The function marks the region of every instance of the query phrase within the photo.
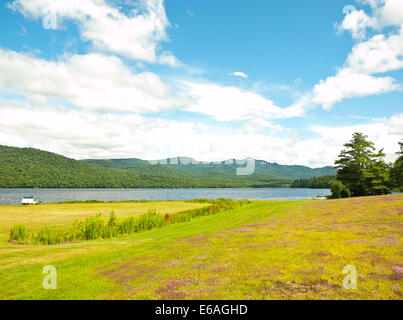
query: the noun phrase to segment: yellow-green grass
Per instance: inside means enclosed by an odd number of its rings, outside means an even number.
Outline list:
[[[324,201],[253,201],[250,205],[234,210],[198,218],[188,223],[181,223],[119,239],[96,241],[87,241],[65,245],[0,245],[0,298],[5,299],[402,299],[403,241],[403,195],[384,196]],[[57,267],[57,290],[45,290],[42,286],[42,269],[46,264]],[[357,290],[347,290],[343,288],[343,268],[347,265],[353,265],[357,271]]]
[[[3,242],[9,238],[10,230],[14,224],[20,223],[25,224],[30,231],[37,231],[44,226],[53,227],[57,227],[68,226],[76,220],[85,220],[85,218],[101,213],[104,217],[108,218],[111,211],[115,212],[117,218],[123,218],[127,216],[137,216],[146,213],[150,210],[154,210],[158,213],[163,214],[170,214],[191,209],[194,209],[209,205],[208,204],[192,203],[181,201],[152,201],[148,202],[129,202],[107,203],[75,203],[55,204],[33,205],[0,205],[0,242]]]

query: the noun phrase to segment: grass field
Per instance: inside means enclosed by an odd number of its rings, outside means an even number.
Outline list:
[[[321,201],[308,200],[300,201],[255,201],[244,207],[203,217],[195,218],[192,222],[180,223],[118,239],[85,241],[64,245],[19,245],[6,243],[5,233],[14,222],[14,215],[30,229],[45,225],[67,223],[98,212],[108,213],[113,208],[119,217],[147,211],[144,205],[151,205],[160,212],[168,210],[181,211],[198,204],[178,202],[140,203],[137,211],[133,208],[117,208],[118,204],[98,204],[93,208],[79,209],[81,205],[52,205],[47,214],[43,209],[47,206],[17,207],[0,207],[0,229],[2,236],[0,247],[0,299],[398,299],[402,299],[403,271],[403,195],[391,195],[387,196]],[[57,290],[45,290],[42,286],[44,265],[53,265],[57,270]],[[354,266],[357,271],[357,290],[347,290],[343,288],[343,268],[346,264]],[[41,220],[40,224],[30,210],[39,210],[35,213]]]
[[[68,225],[77,220],[83,220],[98,213],[100,213],[107,218],[112,210],[116,213],[117,218],[123,218],[127,216],[137,216],[150,210],[154,210],[158,213],[163,214],[170,214],[181,211],[203,207],[209,204],[191,203],[180,201],[163,201],[159,202],[153,201],[147,202],[130,202],[108,203],[73,203],[57,204],[35,205],[24,206],[16,205],[0,206],[0,242],[8,239],[11,227],[15,224],[20,223],[26,224],[30,230],[35,231],[44,226],[55,227],[60,227]]]

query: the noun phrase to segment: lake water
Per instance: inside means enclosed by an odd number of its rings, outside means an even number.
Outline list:
[[[114,201],[135,200],[185,200],[205,198],[212,199],[224,198],[241,199],[266,200],[294,200],[309,199],[318,196],[325,196],[330,195],[330,189],[307,189],[285,188],[239,189],[227,188],[207,189],[189,189],[184,189],[0,189],[0,204],[20,204],[22,197],[27,196],[34,196],[35,201],[41,201],[45,203],[51,203],[75,200],[79,201],[88,200]]]

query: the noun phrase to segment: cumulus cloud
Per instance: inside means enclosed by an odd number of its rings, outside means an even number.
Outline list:
[[[301,116],[304,111],[300,107],[280,108],[272,101],[254,92],[233,87],[206,82],[185,82],[174,88],[163,82],[156,74],[149,72],[136,73],[121,61],[118,57],[95,53],[82,55],[65,55],[57,61],[49,61],[27,54],[0,49],[0,93],[14,94],[45,102],[55,98],[60,99],[66,103],[80,109],[105,112],[121,112],[138,113],[157,112],[169,109],[180,108],[210,116],[217,120],[222,121],[240,120],[257,118],[285,118]]]
[[[301,115],[302,110],[295,108],[282,108],[275,105],[273,101],[267,99],[261,95],[250,91],[242,90],[236,87],[227,86],[223,86],[211,83],[202,83],[186,82],[184,85],[192,100],[187,109],[189,111],[196,112],[208,115],[219,121],[223,121],[240,120],[256,118],[283,118],[296,117]]]
[[[0,49],[0,93],[14,94],[45,102],[55,98],[60,99],[66,103],[80,109],[105,112],[121,112],[138,113],[157,112],[169,109],[180,108],[210,116],[220,121],[240,120],[257,118],[286,118],[300,116],[304,110],[293,107],[287,108],[280,108],[272,101],[259,94],[247,90],[205,82],[185,82],[176,88],[172,88],[161,80],[156,74],[149,72],[136,73],[121,61],[118,57],[95,53],[82,55],[65,55],[57,61],[48,61],[31,55]]]
[[[345,17],[342,23],[338,27],[338,31],[341,32],[346,30],[351,32],[353,38],[357,39],[361,39],[365,38],[366,34],[366,28],[369,26],[371,19],[363,10],[356,10],[355,7],[349,6],[344,7],[344,12],[348,12]]]
[[[358,10],[351,5],[344,8],[345,17],[342,23],[338,26],[338,30],[347,30],[351,32],[353,37],[362,41],[354,45],[343,67],[339,69],[336,75],[331,76],[315,85],[310,95],[311,99],[304,105],[315,104],[321,105],[328,110],[336,103],[348,98],[365,96],[384,93],[403,88],[391,77],[380,77],[375,75],[403,68],[403,0],[358,0],[362,4],[371,6],[372,15],[368,15],[362,10]],[[370,28],[378,32],[391,25],[394,29],[389,34],[379,33],[366,40],[366,31]]]
[[[396,84],[394,79],[390,77],[375,77],[370,75],[358,73],[350,69],[346,68],[340,70],[335,76],[329,77],[325,80],[321,80],[318,84],[316,84],[313,90],[314,95],[313,100],[314,103],[322,105],[325,110],[330,110],[333,105],[334,104],[347,98],[362,97],[369,95],[385,93],[398,89],[400,86]]]
[[[346,31],[351,32],[353,38],[361,40],[367,35],[367,29],[373,29],[377,31],[389,26],[401,26],[403,23],[403,2],[400,0],[357,0],[358,3],[365,5],[370,6],[372,13],[371,15],[366,14],[364,10],[359,10],[351,5],[346,6],[343,11],[346,15],[341,24],[337,26],[339,32]]]
[[[358,2],[364,5],[367,5],[371,7],[372,13],[370,20],[368,22],[368,27],[378,30],[388,26],[400,26],[403,22],[403,4],[401,0],[358,0]]]
[[[237,77],[246,78],[248,78],[248,75],[243,72],[236,71],[229,74],[229,75]]]
[[[161,64],[170,66],[176,68],[185,66],[170,52],[163,52],[159,57],[159,63]]]
[[[115,112],[154,112],[178,106],[183,103],[182,98],[177,96],[174,97],[169,86],[162,82],[156,74],[150,72],[134,73],[117,57],[100,54],[93,54],[65,56],[58,61],[48,61],[17,52],[0,49],[0,92],[24,95],[29,98],[39,98],[43,100],[51,98],[60,98],[74,106],[82,109]]]
[[[356,44],[349,55],[346,63],[347,67],[353,69],[357,72],[368,74],[382,73],[397,70],[403,68],[403,25],[399,33],[388,36],[380,34],[373,37],[367,41]]]
[[[168,40],[166,30],[170,25],[164,9],[163,0],[139,0],[130,12],[126,14],[105,0],[72,0],[66,1],[44,0],[15,0],[7,6],[16,11],[21,12],[24,16],[42,19],[54,14],[58,21],[68,19],[75,21],[79,28],[82,39],[91,42],[95,49],[121,55],[128,58],[154,63],[165,63],[171,65],[177,65],[178,61],[172,57],[168,58],[167,53],[158,58],[158,43]]]

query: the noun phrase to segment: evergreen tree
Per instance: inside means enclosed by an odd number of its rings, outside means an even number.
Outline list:
[[[400,157],[396,160],[391,169],[391,181],[394,187],[400,190],[401,191],[403,191],[403,141],[399,142],[400,148],[400,152],[396,152],[399,156]]]
[[[339,181],[350,191],[352,196],[361,196],[375,194],[381,194],[388,193],[390,189],[389,173],[388,166],[383,159],[385,155],[381,149],[378,153],[374,153],[375,149],[373,142],[367,140],[367,136],[360,133],[354,133],[352,139],[343,146],[347,148],[341,151],[338,160],[334,161],[338,170],[336,178]]]
[[[374,156],[367,169],[364,171],[365,177],[366,193],[369,194],[377,194],[375,195],[385,194],[389,193],[391,187],[390,174],[389,175],[390,170],[389,165],[385,163],[384,159],[385,155],[382,149]]]

